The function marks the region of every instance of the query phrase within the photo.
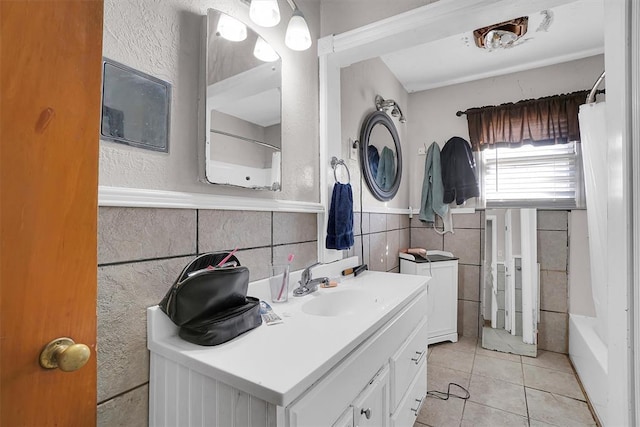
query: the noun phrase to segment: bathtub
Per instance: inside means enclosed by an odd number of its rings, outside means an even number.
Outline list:
[[[570,314],[569,321],[569,355],[591,403],[602,425],[606,425],[607,392],[608,352],[607,348],[596,331],[597,319],[592,317]]]

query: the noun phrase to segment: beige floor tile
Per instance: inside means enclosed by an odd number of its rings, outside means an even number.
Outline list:
[[[472,375],[469,389],[470,395],[470,401],[523,416],[527,416],[527,408],[525,400],[525,395],[523,386],[479,375]]]
[[[548,424],[538,420],[530,419],[529,422],[529,426],[532,427],[557,427],[550,424]]]
[[[568,357],[566,354],[552,352],[543,350],[539,350],[536,358],[522,356],[522,363],[524,364],[537,366],[569,373],[573,374],[574,372]]]
[[[524,385],[524,382],[521,363],[479,355],[476,355],[472,372],[475,375],[480,375],[520,385]]]
[[[483,356],[507,360],[514,362],[520,362],[522,357],[516,354],[502,352],[500,351],[484,349],[479,345],[476,350],[476,355],[481,355]]]
[[[526,390],[527,401],[530,419],[558,426],[595,426],[596,424],[585,402],[573,399],[559,395],[533,389],[527,387]]]
[[[428,360],[429,364],[433,364],[464,372],[471,373],[475,354],[459,351],[455,351],[449,350],[445,347],[434,347],[431,355]]]
[[[477,337],[459,336],[459,340],[455,343],[449,342],[444,342],[430,345],[430,348],[434,348],[438,347],[440,348],[444,348],[448,350],[460,351],[470,353],[476,353],[477,341],[478,341]]]
[[[428,363],[427,367],[428,371],[427,378],[427,388],[429,391],[434,390],[446,393],[449,383],[454,383],[468,389],[471,374],[439,366],[434,364]],[[463,392],[458,389],[452,389],[452,392],[456,394],[462,394]]]
[[[467,402],[465,405],[461,427],[469,427],[473,426],[478,427],[489,427],[504,426],[515,427],[519,426],[524,427],[529,427],[528,418],[514,414],[472,402]]]
[[[451,398],[448,400],[443,400],[427,396],[427,397],[418,415],[417,420],[420,423],[433,427],[441,427],[458,426],[461,422],[464,406],[464,400],[455,398]]]
[[[577,380],[573,374],[553,370],[530,365],[523,365],[525,385],[528,387],[553,393],[580,400],[586,400]]]

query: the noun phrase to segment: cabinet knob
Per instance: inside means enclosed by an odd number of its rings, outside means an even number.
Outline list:
[[[361,415],[364,414],[367,420],[371,418],[371,409],[369,408],[365,409],[361,409]]]

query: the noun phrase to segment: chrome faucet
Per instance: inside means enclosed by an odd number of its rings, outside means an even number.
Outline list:
[[[311,278],[311,269],[321,263],[316,262],[303,270],[299,283],[299,287],[293,290],[293,295],[297,297],[307,295],[317,290],[319,284],[323,283],[327,284],[330,280],[326,277],[322,277],[314,279]]]

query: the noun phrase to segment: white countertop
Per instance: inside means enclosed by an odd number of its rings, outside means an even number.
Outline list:
[[[347,355],[388,321],[425,288],[428,277],[367,271],[355,278],[351,275],[346,278],[335,288],[322,289],[303,297],[290,297],[287,303],[271,303],[269,298],[268,281],[264,280],[250,283],[248,295],[266,300],[285,322],[274,325],[262,325],[226,343],[211,347],[199,346],[185,341],[177,336],[178,328],[157,306],[148,308],[148,347],[151,351],[273,404],[287,406]],[[367,308],[339,316],[329,317],[308,314],[303,311],[304,304],[327,295],[345,292],[352,294],[363,291],[373,298]],[[343,269],[357,264],[357,259],[351,258],[314,268],[313,277],[325,276],[336,277]],[[298,272],[292,274],[292,280],[299,278]],[[290,292],[297,284],[291,281]]]

